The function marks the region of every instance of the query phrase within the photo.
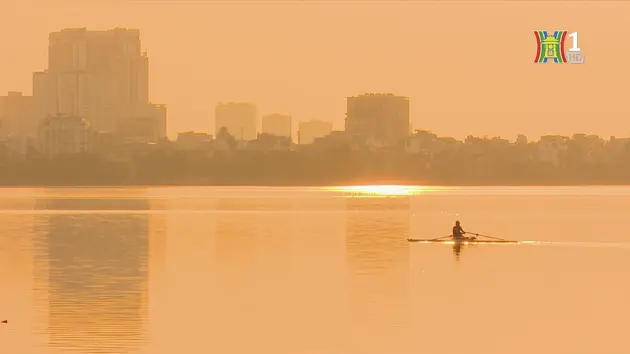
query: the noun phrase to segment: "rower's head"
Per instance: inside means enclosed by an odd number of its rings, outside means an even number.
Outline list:
[[[455,225],[458,226],[460,226],[460,221],[456,221]]]

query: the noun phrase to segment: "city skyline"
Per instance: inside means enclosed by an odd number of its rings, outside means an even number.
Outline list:
[[[621,136],[630,134],[630,107],[622,103],[627,93],[623,86],[630,80],[623,58],[630,46],[624,39],[630,29],[621,21],[630,14],[629,4],[556,4],[514,3],[461,5],[428,3],[351,5],[335,4],[271,4],[242,6],[225,4],[162,4],[155,6],[135,3],[90,5],[70,2],[55,5],[34,1],[32,5],[12,4],[13,15],[0,28],[6,33],[28,19],[29,29],[8,37],[5,49],[13,55],[0,57],[0,92],[19,91],[29,95],[32,72],[44,69],[48,34],[63,28],[84,27],[95,30],[122,27],[140,29],[144,48],[150,55],[152,100],[167,103],[169,110],[168,136],[172,138],[180,131],[212,132],[214,103],[229,101],[253,102],[264,113],[280,112],[292,115],[295,123],[312,119],[332,121],[334,130],[341,130],[344,122],[345,97],[364,92],[389,92],[412,97],[411,119],[414,129],[427,129],[446,136],[488,135],[512,138],[521,133],[533,138],[546,134],[569,134],[576,132]],[[580,46],[588,58],[584,66],[533,65],[536,45],[532,30],[553,30],[558,28],[580,31]],[[482,22],[466,17],[471,6],[486,16]],[[489,41],[504,46],[491,51],[483,43]],[[236,28],[225,25],[238,18],[244,19]],[[600,13],[607,21],[595,19],[593,13]],[[325,30],[318,27],[319,23],[328,23]],[[462,32],[471,40],[462,41]],[[547,94],[554,99],[541,100]],[[167,19],[172,26],[162,26]],[[370,26],[376,21],[384,26]]]

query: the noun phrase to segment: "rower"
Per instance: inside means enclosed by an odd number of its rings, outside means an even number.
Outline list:
[[[464,234],[466,233],[460,225],[460,221],[456,221],[455,225],[452,230],[453,239],[457,241],[462,239]]]

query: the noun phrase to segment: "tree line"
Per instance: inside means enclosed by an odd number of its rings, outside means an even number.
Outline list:
[[[51,158],[35,157],[20,159],[0,158],[0,185],[9,186],[54,185],[311,185],[328,185],[394,183],[433,185],[531,185],[628,184],[630,180],[630,152],[603,154],[605,158],[597,159],[576,149],[564,151],[558,164],[537,159],[535,148],[512,145],[508,148],[467,151],[463,149],[455,149],[432,153],[410,154],[398,149],[382,149],[377,151],[355,150],[345,144],[298,150],[233,150],[221,151],[160,149],[125,161],[113,161],[97,154],[78,154]]]

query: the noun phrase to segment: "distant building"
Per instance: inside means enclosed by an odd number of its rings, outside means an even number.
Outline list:
[[[106,157],[119,148],[119,146],[123,144],[123,140],[120,134],[115,132],[91,131],[89,138],[89,151],[96,154],[101,155]]]
[[[33,73],[33,79],[32,84],[33,92],[33,96],[36,108],[35,109],[38,120],[46,117],[55,115],[59,112],[58,88],[57,77],[48,73],[48,71],[44,71],[42,72],[37,72]]]
[[[139,139],[135,140],[131,139],[125,141],[121,144],[117,146],[115,150],[107,154],[108,158],[113,161],[127,161],[131,160],[136,157],[144,156],[155,150],[158,146],[158,144]]]
[[[476,148],[482,150],[497,148],[505,148],[511,145],[510,141],[506,139],[499,137],[494,137],[490,138],[486,136],[482,137],[477,137],[470,135],[464,140],[464,144],[468,146],[466,147],[473,150]]]
[[[356,140],[372,146],[392,146],[405,142],[410,133],[410,117],[409,98],[390,94],[366,94],[354,97],[347,97],[347,110],[345,124],[345,129],[349,136]]]
[[[83,117],[88,120],[94,130],[108,132],[115,131],[119,120],[128,117],[130,112],[149,103],[148,66],[148,56],[141,51],[140,32],[136,29],[117,28],[103,31],[89,31],[85,28],[75,28],[51,33],[49,37],[48,70],[33,74],[33,91],[37,106],[38,115],[42,117],[59,114]]]
[[[149,103],[147,104],[137,105],[130,109],[129,114],[128,112],[127,117],[132,118],[147,118],[151,120],[153,124],[155,131],[156,137],[156,141],[167,138],[167,110],[166,105],[162,104],[157,104]]]
[[[617,138],[612,135],[607,143],[606,149],[608,153],[607,156],[609,161],[614,160],[618,161],[621,159],[627,158],[630,154],[630,138]]]
[[[618,138],[614,136],[611,136],[608,143],[608,148],[615,154],[624,154],[630,152],[630,138]]]
[[[129,113],[128,117],[118,121],[117,131],[122,137],[130,139],[138,139],[155,143],[166,138],[166,109],[165,105],[161,105],[145,104],[147,105],[138,106]]]
[[[88,144],[90,132],[90,125],[88,121],[83,118],[74,116],[57,115],[48,117],[40,122],[38,132],[38,143],[40,152],[47,156],[82,153],[88,151]]]
[[[567,150],[569,138],[564,136],[550,135],[542,136],[537,144],[538,148],[538,160],[542,162],[549,163],[555,166],[558,166],[560,162],[565,151]]]
[[[257,140],[249,141],[245,148],[249,150],[267,151],[274,150],[290,150],[292,147],[292,142],[291,137],[275,135],[264,133],[258,135]]]
[[[28,136],[10,135],[11,136],[1,137],[0,135],[0,140],[2,140],[5,147],[12,157],[22,157],[26,156],[29,152],[33,150],[37,150],[37,142],[36,137],[32,136]]]
[[[154,119],[150,117],[135,117],[133,118],[126,118],[118,122],[118,127],[117,132],[124,140],[133,140],[149,142],[157,142],[159,139],[158,128]]]
[[[456,139],[452,137],[438,137],[434,145],[431,150],[431,156],[433,157],[439,155],[443,153],[454,153],[459,152],[464,144],[463,142]]]
[[[344,131],[331,131],[330,134],[323,137],[319,137],[314,139],[313,145],[317,147],[322,147],[343,146],[341,145],[351,146],[352,142],[352,138]]]
[[[9,135],[19,137],[36,136],[38,123],[35,101],[32,96],[25,96],[20,92],[9,91],[7,96],[0,96],[0,119],[1,123],[0,132],[7,136]]]
[[[525,135],[521,134],[520,133],[517,137],[516,141],[516,145],[527,145],[528,143],[528,139]]]
[[[262,117],[262,133],[280,137],[285,137],[292,138],[292,117],[289,115],[281,114],[272,114],[266,115]]]
[[[600,137],[596,135],[580,134],[573,134],[571,141],[574,145],[578,146],[582,149],[588,151],[594,149],[602,148],[605,144],[605,140]]]
[[[243,140],[247,141],[256,139],[257,135],[257,110],[255,104],[240,102],[230,102],[228,103],[219,103],[215,109],[215,136],[219,132],[222,127],[226,128],[229,134],[233,136],[238,142]]]
[[[299,123],[298,134],[298,144],[313,144],[315,139],[324,137],[328,135],[332,132],[332,123],[316,120],[312,120],[308,121]]]
[[[200,133],[192,131],[187,132],[183,132],[179,133],[177,138],[176,145],[177,149],[188,150],[192,150],[199,149],[208,144],[212,141],[212,135],[205,133]]]
[[[91,133],[89,141],[89,151],[106,158],[107,160],[120,162],[129,161],[134,158],[145,155],[157,148],[158,144],[150,141],[142,137],[124,136],[119,133],[98,131]]]
[[[429,154],[436,143],[438,138],[437,136],[429,131],[417,130],[414,135],[410,136],[407,141],[406,148],[407,152],[414,154]]]
[[[585,161],[592,162],[600,161],[601,162],[609,157],[606,153],[605,147],[606,143],[602,138],[596,135],[580,134],[574,134],[570,142],[571,148],[579,154]]]

